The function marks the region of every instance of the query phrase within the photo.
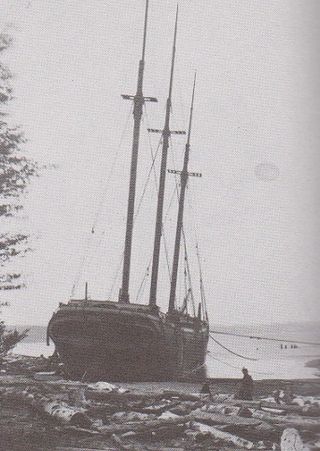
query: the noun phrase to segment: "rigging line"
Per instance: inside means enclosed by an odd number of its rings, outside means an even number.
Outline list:
[[[112,162],[110,170],[108,174],[105,189],[102,194],[101,198],[95,218],[93,224],[92,229],[94,230],[100,214],[101,214],[101,208],[105,200],[106,196],[107,193],[110,188],[110,183],[109,183],[113,174],[114,168],[118,158],[120,149],[122,145],[128,126],[129,121],[133,111],[133,105],[130,109],[130,110],[126,119],[125,126],[120,137],[119,146],[118,144],[117,150]]]
[[[185,257],[185,261],[187,268],[187,272],[188,280],[191,291],[191,295],[192,305],[194,316],[196,316],[195,305],[193,291],[191,274],[189,264],[187,248],[185,232],[183,226],[182,228],[182,233],[184,245]]]
[[[169,259],[167,243],[165,231],[164,226],[165,221],[169,212],[172,202],[172,196],[169,203],[169,206],[165,215],[162,225],[162,232],[164,244],[167,268],[168,269],[169,281],[171,280],[171,276]],[[156,191],[158,190],[158,183],[157,176],[154,164],[153,165],[154,180]],[[153,155],[153,150],[150,137],[150,135],[148,132],[149,143],[153,160],[154,162],[155,158]],[[148,128],[150,128],[149,125],[149,119],[147,114],[147,110],[145,108],[146,114],[146,120]],[[160,145],[162,141],[162,135],[159,141],[157,149],[157,154],[160,147]]]
[[[162,231],[164,247],[166,260],[167,267],[168,271],[169,281],[171,281],[171,274],[169,258],[168,248],[167,243],[166,236],[164,232],[164,228],[162,223]]]
[[[149,266],[150,266],[149,264],[145,272],[145,273],[138,290],[136,297],[136,303],[138,303],[138,300],[140,296],[140,294],[142,295],[144,291],[145,283],[146,280],[149,275]]]
[[[191,277],[188,258],[186,242],[186,238],[183,226],[182,228],[182,232],[184,244],[185,255],[185,259],[187,266],[187,274],[189,283],[191,290],[191,296],[192,304],[194,315],[195,317],[195,306],[193,292]],[[178,178],[176,174],[174,175],[175,183],[175,189],[174,191],[176,194],[178,202],[179,202],[179,187]],[[173,168],[176,169],[175,156],[173,149],[173,143],[172,141],[171,136],[169,137],[170,141],[171,154],[173,162]]]
[[[144,186],[142,193],[140,197],[136,213],[134,219],[135,221],[140,211],[141,206],[144,198],[147,187],[148,186],[152,170],[154,173],[156,186],[157,186],[157,182],[155,170],[155,163],[160,147],[161,141],[161,137],[160,139],[155,153],[154,154],[153,149],[150,141],[150,137],[149,137],[149,141],[152,159],[152,161]],[[149,136],[149,132],[148,135]]]
[[[122,255],[115,273],[115,276],[114,276],[112,285],[109,291],[109,295],[108,299],[111,299],[112,297],[116,282],[117,282],[119,275],[123,262],[124,256],[124,252],[122,252]]]
[[[166,235],[164,225],[169,214],[175,195],[175,188],[174,188],[170,198],[170,201],[166,212],[163,220],[162,227],[162,232],[164,245],[165,251],[166,260],[168,271],[169,278],[169,282],[171,282],[171,273],[169,257],[167,243]]]
[[[189,197],[188,195],[188,201],[189,207],[192,213],[193,225],[194,232],[196,243],[196,253],[198,264],[200,278],[200,282],[201,298],[204,305],[204,309],[206,313],[206,317],[208,318],[207,309],[207,305],[205,291],[203,280],[203,273],[201,261],[200,256],[199,243],[197,229],[194,211],[191,200],[192,194],[191,192]]]
[[[220,359],[211,355],[210,351],[208,351],[207,354],[207,356],[213,360],[215,360],[225,365],[234,369],[241,370],[242,370],[242,368],[231,364]],[[268,376],[274,375],[274,373],[270,373],[255,371],[256,370],[251,370],[249,371],[253,374],[258,374]]]
[[[124,256],[124,252],[123,251],[121,259],[117,268],[116,271],[111,288],[109,292],[109,299],[111,299],[112,293],[113,293],[116,282],[118,279],[121,268]],[[140,199],[139,205],[138,209],[134,218],[134,222],[135,222],[139,213],[139,208],[142,202],[143,195]],[[174,191],[172,197],[171,195],[171,200],[165,217],[166,217],[169,211],[172,201],[174,193]],[[162,232],[164,237],[164,242],[165,240],[165,235],[164,228]],[[149,172],[148,176],[150,176],[152,167]],[[143,194],[144,196],[145,190],[145,189],[144,189]],[[151,260],[150,260],[149,265],[150,267],[151,261]],[[161,147],[159,145],[157,150]],[[152,164],[154,164],[154,160]],[[156,154],[155,157],[156,159]]]
[[[226,350],[230,353],[239,357],[243,359],[252,361],[256,361],[259,359],[244,356],[233,351],[225,346],[220,342],[217,340],[209,333],[209,337],[217,344],[221,347]]]
[[[142,204],[150,178],[151,174],[153,170],[156,178],[155,167],[154,169],[156,159],[159,151],[161,142],[161,137],[160,139],[155,153],[154,154],[150,138],[148,132],[148,136],[151,153],[152,161],[147,177],[146,181],[144,185],[143,190],[138,203],[137,209],[135,213],[133,222],[135,223],[140,212],[140,207],[141,209]],[[120,262],[117,268],[111,288],[109,292],[109,298],[111,298],[116,282],[118,279],[124,257],[124,253],[123,251],[122,256]],[[148,122],[147,108],[144,108],[145,114]],[[142,117],[143,122],[144,124],[144,120]]]
[[[270,341],[273,341],[286,343],[303,344],[307,345],[320,346],[320,342],[312,342],[306,341],[294,340],[290,339],[290,340],[278,338],[272,338],[260,336],[248,335],[235,333],[219,331],[210,330],[210,333],[240,337],[254,339]]]
[[[173,169],[176,170],[175,155],[173,149],[173,142],[171,136],[171,134],[169,137],[170,141],[170,145],[169,147],[171,151],[171,155],[173,164]],[[177,174],[174,174],[175,185],[176,189],[176,193],[178,202],[179,202],[179,185],[178,178]]]
[[[131,107],[126,118],[125,123],[115,155],[112,162],[110,170],[107,177],[106,187],[101,195],[101,197],[95,217],[91,228],[91,233],[87,237],[84,250],[83,257],[78,270],[76,274],[71,293],[71,297],[75,296],[74,295],[75,288],[78,284],[84,267],[88,259],[88,255],[89,247],[92,241],[92,235],[96,226],[103,203],[109,188],[110,188],[110,182],[116,162],[118,158],[120,149],[122,145],[124,137],[128,127],[129,120],[133,111],[133,107]],[[99,242],[96,247],[100,245],[102,239],[101,235]],[[91,258],[88,264],[89,265],[91,264],[92,258]]]
[[[174,198],[175,190],[173,190],[170,200],[169,205],[166,212],[164,220],[164,222],[167,217],[172,203],[172,202]],[[152,257],[151,255],[148,265],[147,269],[148,267],[149,269],[152,261]],[[166,238],[165,232],[163,227],[162,231],[164,238],[164,240],[166,240],[165,236]],[[169,270],[169,277],[170,275],[170,268]],[[141,283],[142,284],[144,279],[144,277]],[[168,262],[167,263],[168,265]]]

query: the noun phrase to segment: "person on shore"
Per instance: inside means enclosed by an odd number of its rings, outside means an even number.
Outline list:
[[[203,394],[210,394],[208,395],[212,394],[210,392],[210,386],[208,381],[205,381],[204,385],[203,385],[201,390],[200,393]]]
[[[240,383],[237,393],[236,392],[235,397],[236,399],[247,400],[252,400],[253,398],[253,380],[251,376],[249,374],[247,368],[242,368],[243,377]]]

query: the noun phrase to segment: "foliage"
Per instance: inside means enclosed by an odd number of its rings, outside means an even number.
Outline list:
[[[19,127],[10,125],[5,109],[7,104],[12,98],[12,88],[10,83],[12,75],[9,69],[0,61],[0,222],[13,217],[23,208],[22,203],[22,198],[31,179],[37,175],[37,166],[35,162],[27,158],[23,152],[23,145],[25,141],[23,133]],[[21,276],[18,272],[8,273],[7,265],[14,259],[19,256],[23,256],[30,248],[28,246],[28,236],[23,233],[2,233],[0,236],[0,290],[20,289],[23,285],[20,280]],[[12,41],[10,36],[6,34],[0,34],[0,53],[4,51],[8,48]]]
[[[8,352],[12,350],[16,345],[18,343],[26,337],[27,335],[28,330],[24,330],[23,332],[19,332],[16,330],[7,330],[5,325],[3,321],[0,321],[0,360],[1,362],[2,358],[6,356]]]

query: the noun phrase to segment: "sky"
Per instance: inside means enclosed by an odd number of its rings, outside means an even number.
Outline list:
[[[319,165],[319,121],[320,117],[318,20],[320,5],[316,0],[180,0],[176,66],[173,89],[171,128],[186,130],[194,70],[198,71],[189,170],[203,173],[201,178],[189,179],[184,226],[186,233],[195,294],[198,300],[199,277],[194,246],[199,243],[210,322],[221,324],[247,324],[306,321],[319,317],[320,266],[318,169]],[[15,41],[3,57],[3,61],[12,71],[15,98],[8,109],[12,123],[21,124],[28,140],[25,150],[30,157],[47,166],[29,188],[23,213],[13,221],[3,223],[4,229],[29,231],[33,252],[14,264],[24,273],[26,289],[1,294],[10,304],[1,314],[9,324],[46,324],[60,302],[67,302],[70,296],[83,297],[85,280],[92,299],[117,299],[121,281],[121,256],[123,251],[132,129],[132,105],[121,98],[121,94],[134,94],[141,51],[144,10],[144,0],[1,0],[0,30],[10,33]],[[157,97],[160,102],[147,104],[143,118],[139,156],[137,191],[138,204],[160,136],[148,136],[147,127],[162,128],[169,80],[170,60],[176,2],[172,0],[150,1],[144,86],[144,95]],[[159,159],[159,151],[155,166],[156,175],[152,172],[135,225],[130,296],[132,302],[148,302],[149,277],[144,278],[152,254]],[[174,231],[177,209],[174,176],[167,174],[165,235],[169,266],[172,260]],[[168,306],[169,278],[165,250],[162,246],[158,301],[163,310]],[[185,137],[173,136],[167,167],[181,170]],[[183,278],[179,276],[178,297],[183,296]]]

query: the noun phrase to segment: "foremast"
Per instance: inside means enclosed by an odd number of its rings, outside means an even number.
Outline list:
[[[162,153],[159,184],[156,219],[153,254],[152,265],[151,283],[150,287],[149,306],[155,306],[157,301],[157,290],[159,266],[160,250],[162,231],[163,210],[165,186],[167,166],[167,159],[169,144],[169,139],[171,134],[170,127],[171,103],[175,59],[177,31],[178,15],[178,6],[177,6],[175,22],[174,37],[172,52],[171,67],[169,89],[168,97],[166,103],[165,121],[163,130],[152,129],[149,131],[162,132]]]
[[[138,155],[140,132],[140,128],[144,102],[147,101],[157,102],[157,99],[153,97],[143,97],[143,81],[145,61],[145,54],[149,1],[146,0],[144,26],[143,39],[142,56],[139,62],[137,89],[135,96],[127,95],[122,95],[123,98],[127,100],[133,100],[134,107],[133,112],[134,121],[133,132],[132,150],[130,176],[128,200],[126,229],[122,279],[122,286],[119,295],[119,303],[129,303],[130,264],[131,262],[132,238],[133,234],[134,210],[135,201]]]
[[[180,247],[183,224],[184,207],[185,197],[186,188],[189,175],[188,171],[188,167],[190,151],[190,143],[192,123],[194,99],[196,79],[196,73],[194,77],[192,96],[191,104],[190,109],[188,133],[184,156],[184,162],[182,171],[169,171],[175,173],[180,173],[181,186],[180,191],[179,205],[177,219],[175,242],[174,250],[172,271],[170,292],[168,312],[171,313],[175,310],[175,304],[177,280],[179,263],[180,251]]]

